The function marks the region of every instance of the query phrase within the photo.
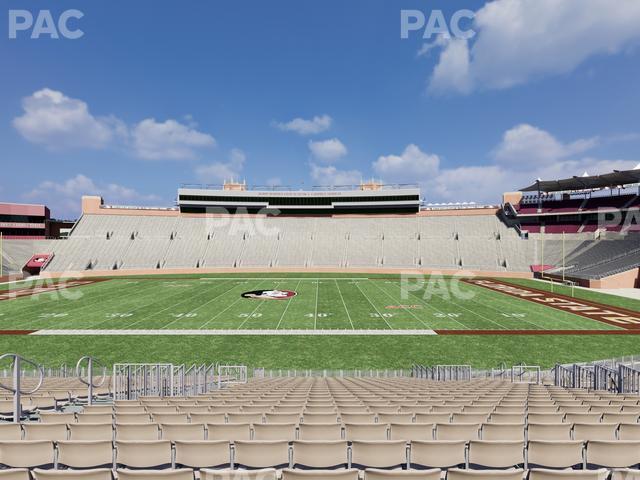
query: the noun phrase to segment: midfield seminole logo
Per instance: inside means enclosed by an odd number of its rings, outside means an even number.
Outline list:
[[[273,300],[284,300],[288,299],[297,295],[297,292],[289,290],[255,290],[253,291],[245,292],[241,294],[242,298],[258,299]]]

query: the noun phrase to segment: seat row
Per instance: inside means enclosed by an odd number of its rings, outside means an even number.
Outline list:
[[[439,469],[419,470],[391,470],[367,469],[363,471],[356,469],[346,469],[315,471],[291,469],[284,469],[280,471],[273,469],[247,470],[214,470],[204,469],[197,472],[187,469],[132,470],[126,469],[95,469],[82,471],[64,470],[21,469],[13,471],[6,476],[12,480],[76,480],[80,478],[87,480],[197,480],[324,480],[328,479],[339,480],[468,480],[476,479],[531,480],[640,480],[640,470],[628,469],[617,469],[610,472],[605,469],[589,471],[559,471],[543,469],[517,469],[505,471],[452,469],[442,473]]]
[[[31,423],[15,424],[0,424],[0,440],[108,440],[112,439],[139,440],[155,440],[162,438],[173,440],[289,440],[406,440],[494,440],[498,441],[553,440],[567,440],[640,441],[640,424],[607,424],[603,423],[583,424],[421,424],[412,423],[310,424],[283,423],[263,424],[197,423],[84,423]]]
[[[338,413],[333,412],[315,413],[302,413],[298,412],[284,413],[254,412],[252,413],[242,412],[212,413],[185,411],[181,413],[156,412],[148,413],[83,413],[66,412],[62,413],[40,413],[39,420],[43,423],[104,423],[108,422],[123,423],[288,423],[638,423],[640,414],[618,413],[576,413],[530,414],[526,415],[519,413],[372,413]]]
[[[152,441],[38,441],[0,442],[0,463],[6,468],[60,468],[64,469],[111,468],[151,469],[156,468],[224,468],[247,469],[272,468],[332,469],[336,468],[427,469],[471,468],[477,469],[541,468],[564,469],[634,468],[640,467],[640,442],[591,442],[571,441],[563,442],[425,441],[381,441],[373,442],[340,440],[328,442],[298,441],[180,441],[156,440]]]
[[[420,470],[392,470],[366,469],[362,471],[355,469],[346,469],[315,471],[292,469],[284,469],[280,471],[273,469],[247,470],[213,470],[205,469],[195,472],[190,469],[174,469],[140,470],[119,469],[113,470],[104,468],[81,471],[71,470],[51,470],[35,469],[30,471],[26,469],[14,470],[5,476],[11,480],[76,480],[80,478],[87,480],[197,480],[324,480],[328,479],[339,480],[467,480],[477,479],[490,480],[496,479],[508,480],[640,480],[640,470],[628,469],[617,469],[610,472],[605,469],[589,471],[560,471],[544,469],[515,469],[506,471],[451,469],[444,473],[438,469]]]

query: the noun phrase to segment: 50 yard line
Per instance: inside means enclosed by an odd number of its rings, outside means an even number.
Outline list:
[[[295,296],[289,299],[285,308],[276,326],[276,330],[278,329],[290,305],[293,300],[297,297],[297,293],[301,280],[299,280],[295,288],[296,294]]]

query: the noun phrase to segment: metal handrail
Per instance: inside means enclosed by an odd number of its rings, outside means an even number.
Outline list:
[[[106,374],[106,366],[99,360],[90,356],[83,356],[78,361],[76,365],[76,374],[80,382],[88,386],[88,405],[92,405],[93,401],[93,389],[101,387],[105,383],[107,375]],[[95,384],[93,380],[93,370],[94,362],[102,366],[103,371],[102,378]],[[85,359],[88,363],[87,368],[87,381],[82,377],[81,364]]]
[[[40,365],[31,360],[24,358],[18,354],[8,353],[6,354],[0,355],[0,361],[6,358],[12,358],[13,370],[13,387],[10,387],[0,382],[0,388],[12,392],[14,397],[14,408],[13,423],[19,423],[22,415],[21,395],[31,395],[40,389],[44,381],[44,368]],[[39,373],[39,380],[35,388],[24,392],[20,387],[22,375],[22,362],[25,362],[35,367]]]

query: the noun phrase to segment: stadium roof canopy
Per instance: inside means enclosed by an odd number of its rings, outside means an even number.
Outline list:
[[[520,189],[520,191],[525,192],[535,191],[548,192],[568,191],[609,188],[613,188],[625,185],[640,183],[640,169],[620,171],[615,170],[611,173],[601,175],[587,176],[582,177],[576,176],[565,179],[547,181],[539,180],[527,187]]]

